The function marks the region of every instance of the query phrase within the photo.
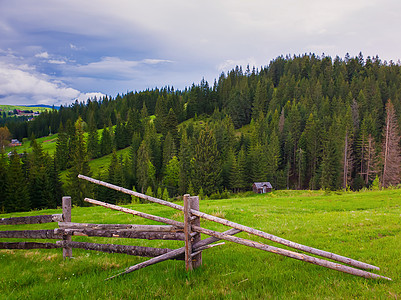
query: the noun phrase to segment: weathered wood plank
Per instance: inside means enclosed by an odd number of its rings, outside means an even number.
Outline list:
[[[174,251],[172,249],[162,248],[157,248],[137,246],[126,245],[106,244],[89,243],[85,242],[65,241],[57,241],[56,244],[61,247],[79,248],[80,249],[110,253],[117,253],[131,255],[135,256],[150,257],[154,257]]]
[[[0,249],[19,249],[23,250],[36,249],[48,249],[61,248],[60,246],[54,243],[46,243],[28,242],[0,242]]]
[[[157,240],[185,240],[184,233],[166,232],[157,232],[133,231],[129,229],[117,230],[105,229],[107,230],[87,229],[55,229],[54,231],[59,234],[79,236],[98,237],[103,237],[126,238],[138,239]]]
[[[184,224],[185,246],[185,265],[186,271],[191,271],[193,270],[192,259],[192,238],[190,234],[191,234],[191,219],[190,208],[191,210],[189,199],[190,194],[186,194],[183,196],[184,204]]]
[[[101,206],[115,210],[123,212],[137,216],[159,222],[171,225],[178,227],[183,228],[183,223],[177,221],[162,217],[156,216],[150,214],[144,213],[130,209],[111,204],[92,199],[88,198],[86,198],[83,200],[89,203]]]
[[[178,228],[174,226],[168,225],[148,225],[126,224],[101,224],[81,223],[63,222],[59,222],[58,224],[60,228],[65,229],[85,229],[108,230],[127,230],[141,232],[143,231],[148,232],[183,232],[183,229]]]
[[[262,231],[246,226],[233,222],[210,215],[194,210],[192,210],[191,213],[204,219],[222,224],[261,237],[280,244],[312,254],[317,255],[350,265],[356,267],[364,269],[370,269],[381,270],[378,267],[346,257],[322,250],[307,246],[284,239]]]
[[[156,198],[143,194],[124,188],[115,185],[102,181],[86,176],[80,174],[79,173],[78,178],[103,186],[134,196],[140,198],[156,203],[174,208],[183,211],[183,206],[163,200]]]
[[[386,277],[376,274],[354,268],[318,258],[303,254],[283,249],[268,245],[245,239],[231,236],[218,232],[211,230],[205,229],[198,226],[192,226],[193,230],[201,233],[216,237],[217,238],[233,242],[239,244],[284,256],[303,261],[335,270],[366,278],[382,279],[391,280],[391,278]]]
[[[65,222],[71,222],[71,197],[67,196],[63,197],[62,198],[62,202],[63,220]],[[63,248],[63,257],[64,259],[68,257],[68,258],[72,258],[72,248],[66,246],[66,247]],[[63,238],[64,241],[71,241],[71,235],[64,235]]]
[[[196,253],[196,255],[191,255],[192,257],[192,262],[193,268],[197,268],[201,266],[202,264],[202,251],[198,249]],[[189,198],[190,206],[191,210],[199,211],[200,206],[199,203],[199,197],[197,196],[193,196]],[[193,225],[200,226],[200,218],[196,216],[193,216],[191,212],[191,224]],[[195,244],[201,241],[201,236],[199,233],[195,233],[195,235],[193,235],[193,239],[192,243]]]
[[[35,239],[60,239],[62,238],[62,234],[55,233],[55,231],[53,230],[23,230],[21,231],[0,231],[0,238],[14,238]]]
[[[58,222],[62,221],[62,215],[60,214],[54,214],[52,215],[44,215],[34,216],[20,217],[4,218],[0,218],[0,225],[14,225],[33,224],[38,224],[54,222]]]
[[[351,265],[359,268],[381,270],[376,266],[358,261],[353,259],[322,250],[307,246],[284,239],[262,231],[217,217],[191,209],[191,213],[195,216],[211,221],[219,223],[258,236],[289,247],[320,256]],[[121,192],[139,197],[155,203],[163,205],[182,211],[184,211],[184,207],[179,205],[135,192],[98,180],[82,175],[78,175],[79,178],[89,181],[93,183],[117,190]]]
[[[125,271],[106,279],[107,280],[112,279],[121,275],[127,274],[132,272],[146,267],[166,260],[171,259],[175,257],[183,259],[186,257],[184,256],[185,250],[185,246],[180,248],[159,256],[150,259],[146,261],[130,267],[125,270]],[[219,239],[215,237],[209,237],[193,245],[195,253],[199,249],[217,241],[219,241]],[[235,229],[231,229],[223,233],[229,235],[234,235],[240,232],[239,230]]]

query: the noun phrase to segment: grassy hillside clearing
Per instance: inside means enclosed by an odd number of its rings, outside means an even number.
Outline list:
[[[0,109],[1,109],[7,113],[8,111],[16,109],[19,110],[31,110],[35,112],[39,111],[40,112],[48,111],[49,109],[51,112],[52,108],[46,107],[40,107],[42,106],[34,107],[29,106],[13,105],[4,105],[0,104]]]
[[[56,149],[56,145],[58,137],[58,134],[54,134],[49,136],[38,138],[35,140],[39,143],[41,143],[43,150],[51,155],[54,155]],[[25,152],[30,153],[32,150],[31,146],[31,141],[27,139],[24,139],[23,143],[21,146],[13,147],[6,147],[5,149],[6,153],[7,153],[14,150],[14,149],[19,153],[23,153]]]
[[[393,278],[393,282],[370,280],[361,278],[265,252],[230,243],[205,251],[202,267],[187,275],[183,261],[168,261],[135,272],[111,281],[103,282],[105,278],[146,259],[116,254],[106,254],[73,249],[75,259],[63,261],[61,250],[0,250],[0,298],[5,299],[53,299],[57,298],[116,299],[126,298],[149,299],[157,298],[170,299],[266,299],[273,298],[286,299],[290,298],[299,299],[399,299],[401,292],[400,276],[401,268],[401,189],[390,190],[353,193],[326,193],[319,191],[277,191],[271,194],[224,200],[203,200],[200,205],[202,211],[268,232],[293,241],[346,256],[379,266],[382,270],[377,273]],[[100,207],[73,208],[72,222],[156,224],[151,222]],[[176,248],[182,246],[183,242],[151,241],[77,237],[72,240]],[[138,204],[126,206],[137,210],[182,221],[182,214],[169,208],[153,204]],[[44,225],[0,226],[0,230],[34,229],[55,228],[55,224]],[[0,215],[4,217],[58,213],[62,210],[47,210],[27,213]],[[223,231],[227,227],[203,220],[202,227]],[[238,236],[259,241],[265,241],[242,232]],[[266,240],[268,244],[277,245]]]

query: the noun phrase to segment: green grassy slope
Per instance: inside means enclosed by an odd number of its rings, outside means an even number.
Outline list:
[[[58,134],[54,134],[49,136],[38,138],[36,140],[37,142],[42,144],[42,145],[44,152],[48,152],[51,155],[53,155],[56,149],[56,143],[58,138]],[[26,139],[21,146],[13,147],[6,147],[6,152],[9,152],[14,150],[15,149],[18,153],[22,153],[25,152],[30,153],[32,150],[31,145],[30,147],[31,141],[27,140]]]
[[[73,250],[74,259],[63,261],[61,250],[18,250],[12,251],[0,250],[0,294],[3,299],[39,298],[116,299],[126,298],[145,299],[270,299],[398,299],[401,295],[400,273],[401,267],[399,260],[401,256],[401,189],[371,192],[326,194],[319,191],[278,191],[271,194],[224,200],[202,200],[200,206],[202,211],[262,230],[293,241],[346,256],[379,266],[382,270],[377,273],[393,278],[392,282],[365,279],[273,254],[230,243],[203,252],[203,267],[189,273],[185,272],[184,261],[167,261],[104,283],[104,279],[146,259],[122,255]],[[100,207],[73,208],[72,222],[156,224],[151,222]],[[73,240],[175,248],[182,246],[184,242],[73,237]],[[157,204],[138,204],[126,206],[137,210],[182,221],[182,214]],[[45,225],[0,226],[0,230],[55,228],[54,223]],[[202,227],[223,231],[226,227],[207,221],[202,221]],[[61,212],[59,209],[37,212],[12,214],[16,216]],[[259,238],[253,238],[244,232],[237,236],[263,241]]]
[[[7,112],[11,110],[17,109],[18,110],[31,110],[35,112],[37,111],[42,112],[46,111],[51,110],[51,108],[45,107],[30,107],[18,105],[4,105],[0,104],[0,109]]]

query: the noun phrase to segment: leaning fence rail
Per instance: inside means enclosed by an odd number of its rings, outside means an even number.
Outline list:
[[[105,182],[82,175],[78,175],[78,178],[103,186],[166,206],[179,210],[184,212],[184,223],[132,210],[107,203],[87,198],[85,200],[86,202],[153,220],[183,228],[185,233],[202,233],[220,239],[229,241],[269,252],[274,253],[328,268],[358,276],[368,278],[378,278],[390,280],[392,279],[373,273],[353,268],[372,269],[379,270],[378,267],[343,256],[293,242],[273,235],[256,229],[233,222],[210,215],[191,208],[189,201],[189,195],[184,195],[184,206],[173,203],[152,197],[133,191]],[[252,234],[284,245],[299,250],[327,258],[353,266],[351,267],[318,258],[301,253],[295,252],[241,238],[235,237],[222,233],[200,227],[191,223],[196,217],[201,218],[218,223]],[[186,240],[185,253],[187,270],[192,270],[192,262],[190,258],[192,255],[192,248],[190,242]],[[121,274],[125,274],[133,270],[134,266],[129,268]]]
[[[254,248],[288,257],[361,277],[391,280],[390,278],[359,269],[370,269],[379,270],[378,267],[346,257],[290,241],[256,229],[224,219],[213,216],[199,211],[199,198],[195,196],[184,195],[184,206],[152,197],[85,176],[77,175],[81,179],[172,208],[184,212],[184,221],[182,222],[142,212],[112,204],[88,198],[83,199],[89,203],[166,224],[168,225],[106,224],[73,223],[71,219],[71,197],[62,197],[62,214],[47,215],[28,217],[4,218],[0,219],[0,225],[38,224],[53,222],[57,222],[58,228],[51,230],[24,230],[0,231],[0,238],[43,239],[56,239],[56,243],[18,242],[0,242],[0,249],[44,249],[63,248],[63,258],[72,257],[72,249],[81,249],[111,253],[119,253],[152,258],[133,266],[107,279],[114,278],[169,259],[185,260],[185,267],[189,271],[202,265],[202,251],[222,244],[211,244],[220,240],[224,240]],[[99,237],[159,240],[176,240],[186,242],[183,247],[176,249],[144,247],[133,245],[102,244],[72,241],[73,236]],[[293,251],[233,236],[242,231],[305,252],[346,264],[345,265]],[[219,232],[201,227],[200,220],[201,218],[231,227],[232,228],[224,232]],[[205,234],[211,237],[201,240],[200,234]]]

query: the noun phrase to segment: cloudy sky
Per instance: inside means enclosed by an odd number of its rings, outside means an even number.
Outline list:
[[[344,57],[347,52],[354,57],[361,51],[365,57],[378,55],[383,60],[398,62],[401,57],[401,40],[398,35],[401,24],[401,0],[318,0],[299,1],[243,0],[145,0],[0,0],[0,104],[42,104],[57,105],[104,94],[114,96],[126,92],[169,85],[181,90],[204,78],[212,83],[223,71],[229,70],[236,65],[264,66],[279,55],[311,53]]]

